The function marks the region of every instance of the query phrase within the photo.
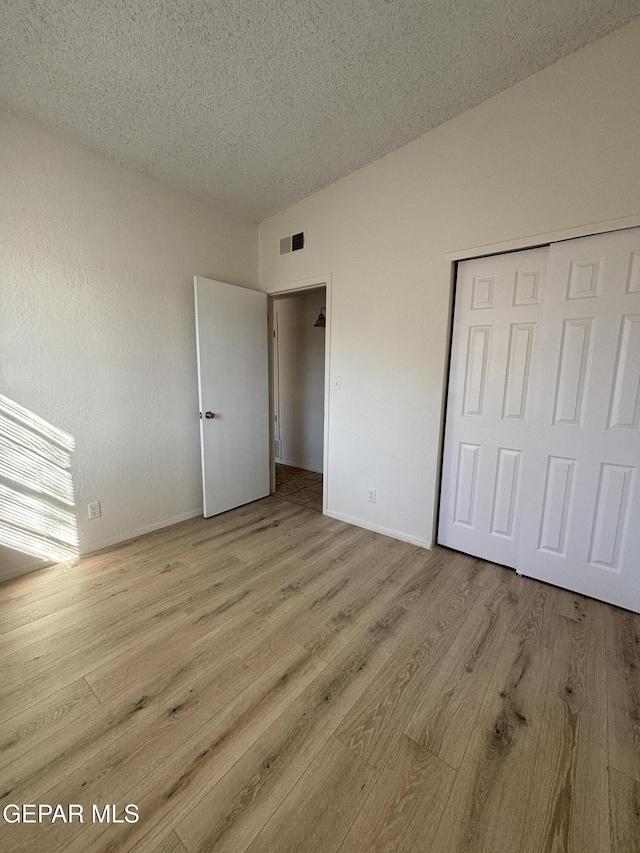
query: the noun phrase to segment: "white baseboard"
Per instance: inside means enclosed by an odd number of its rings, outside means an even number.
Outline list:
[[[406,533],[369,522],[361,519],[327,510],[323,513],[332,518],[375,532],[430,550],[434,547],[431,540],[426,540]]]
[[[203,515],[203,507],[198,508],[169,519],[167,519],[139,528],[135,530],[102,540],[97,544],[92,547],[90,551],[81,551],[81,555],[85,556],[125,542],[166,527]]]

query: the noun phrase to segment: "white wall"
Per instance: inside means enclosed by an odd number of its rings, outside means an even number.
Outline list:
[[[255,288],[257,281],[257,227],[217,210],[197,199],[52,134],[3,110],[0,114],[0,391],[76,437],[73,472],[77,501],[81,552],[88,552],[197,513],[202,506],[192,276],[197,274]],[[23,568],[34,559],[25,560],[0,550],[0,578]],[[96,499],[102,502],[103,519],[88,522],[85,504]]]
[[[640,22],[636,22],[541,72],[399,150],[260,224],[260,287],[268,292],[290,282],[331,273],[332,279],[331,372],[341,377],[341,391],[331,391],[329,426],[328,508],[331,514],[428,545],[432,542],[436,495],[450,300],[451,261],[446,254],[521,239],[520,245],[534,244],[537,236],[576,228],[575,234],[598,229],[597,222],[630,217],[628,224],[640,224]],[[307,245],[302,252],[278,256],[279,237],[307,228]],[[377,503],[367,503],[367,489],[377,488]]]
[[[280,433],[282,455],[279,461],[286,464],[321,473],[323,469],[325,330],[314,326],[321,310],[326,304],[326,295],[324,289],[273,300],[273,310],[277,315],[278,341],[278,390]]]

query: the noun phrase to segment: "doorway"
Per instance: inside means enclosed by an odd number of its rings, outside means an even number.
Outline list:
[[[270,300],[271,360],[272,493],[284,499],[321,512],[324,505],[325,412],[325,388],[327,293],[325,285],[273,295]]]

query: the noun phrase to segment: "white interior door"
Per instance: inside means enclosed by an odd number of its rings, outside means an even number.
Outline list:
[[[536,328],[539,318],[548,249],[543,248],[462,262],[458,267],[445,439],[438,541],[444,545],[514,568],[517,564],[521,490],[526,479],[523,464],[527,447],[533,438],[528,428],[531,420],[530,393],[531,376],[539,351],[536,345]]]
[[[209,517],[266,496],[270,493],[269,457],[268,340],[267,294],[195,276],[194,282],[196,317],[197,351],[204,516]]]
[[[547,275],[548,285],[541,313],[539,344],[543,353],[544,370],[537,373],[533,396],[535,442],[532,447],[527,489],[523,497],[523,516],[528,522],[522,526],[518,568],[520,573],[640,612],[640,490],[637,477],[640,464],[640,227],[550,245]]]
[[[439,540],[442,544],[516,568],[520,573],[640,612],[640,320],[640,228],[553,244],[547,249],[468,261],[459,266],[444,454]]]

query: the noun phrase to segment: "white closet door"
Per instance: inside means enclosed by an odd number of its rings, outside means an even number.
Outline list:
[[[507,566],[516,567],[521,510],[521,496],[528,483],[526,464],[537,436],[531,429],[530,385],[540,354],[537,328],[545,289],[545,272],[548,249],[543,248],[463,262],[458,267],[446,424],[438,541],[442,544]]]
[[[517,569],[520,573],[640,612],[640,486],[638,478],[640,463],[640,228],[551,244],[547,272],[547,285],[540,318],[538,344],[543,357],[539,360],[533,390],[531,463],[522,502],[522,525]]]

